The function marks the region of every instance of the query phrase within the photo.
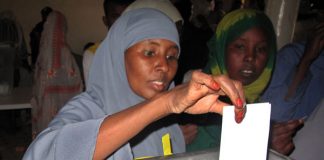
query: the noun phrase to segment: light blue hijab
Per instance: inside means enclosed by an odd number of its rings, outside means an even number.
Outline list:
[[[180,49],[178,34],[174,23],[167,17],[163,13],[153,9],[138,9],[129,13],[128,12],[122,15],[114,24],[109,31],[108,34],[97,50],[89,74],[89,81],[87,85],[87,91],[92,97],[96,97],[102,102],[104,109],[108,114],[112,114],[138,103],[144,100],[144,99],[136,95],[131,89],[127,81],[124,57],[125,51],[134,44],[143,40],[148,39],[160,38],[169,40],[177,44]]]
[[[169,40],[175,43],[180,49],[178,33],[175,25],[170,18],[161,12],[154,9],[144,8],[146,9],[137,9],[123,14],[114,24],[109,31],[108,35],[101,44],[96,53],[90,70],[86,93],[95,99],[99,105],[104,110],[107,115],[110,115],[144,101],[144,99],[133,92],[128,83],[126,74],[124,56],[126,50],[133,45],[145,39],[154,39],[156,38]],[[161,137],[167,133],[171,133],[171,138],[173,150],[174,153],[184,152],[185,145],[181,131],[177,125],[172,125],[168,126],[164,126],[153,132],[145,133],[143,134],[148,134],[146,138],[134,146],[132,148],[135,157],[148,156],[154,156],[161,155],[162,151]],[[143,138],[141,132],[138,137]]]

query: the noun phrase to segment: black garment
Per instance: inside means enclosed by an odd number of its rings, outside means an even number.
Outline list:
[[[209,52],[207,44],[208,40],[213,36],[214,32],[208,27],[202,28],[198,28],[193,25],[190,23],[185,23],[183,29],[180,45],[181,45],[181,53],[179,59],[178,66],[178,70],[174,80],[176,85],[181,84],[183,79],[184,74],[188,71],[194,69],[200,69],[204,68],[207,63],[208,59],[208,52]]]
[[[33,29],[29,35],[30,37],[30,42],[31,54],[32,64],[34,65],[37,59],[39,52],[39,46],[40,42],[41,34],[43,30],[43,26],[45,22],[46,21],[42,21],[38,23],[37,23],[35,27]]]

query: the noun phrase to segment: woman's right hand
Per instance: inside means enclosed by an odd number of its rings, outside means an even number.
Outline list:
[[[270,142],[271,146],[271,148],[282,154],[287,155],[288,155],[292,152],[294,148],[293,137],[296,133],[299,128],[303,125],[304,121],[303,119],[299,119],[297,120],[293,120],[286,122],[275,123],[272,125]]]
[[[235,120],[239,123],[243,120],[245,112],[245,106],[244,108],[245,101],[242,84],[240,82],[232,80],[228,76],[224,75],[214,76],[206,74],[198,70],[193,71],[190,81],[176,87],[171,91],[169,92],[171,97],[169,103],[169,110],[173,113],[179,113],[184,112],[192,114],[199,114],[211,112],[222,114],[223,108],[224,106],[228,106],[229,104],[223,102],[218,99],[220,95],[225,95],[229,97],[235,106]]]

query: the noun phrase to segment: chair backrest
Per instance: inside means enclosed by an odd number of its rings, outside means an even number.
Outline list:
[[[19,42],[19,38],[18,31],[19,33],[16,23],[14,21],[6,18],[2,19],[0,19],[0,43],[5,44],[9,44],[15,46],[17,46]]]

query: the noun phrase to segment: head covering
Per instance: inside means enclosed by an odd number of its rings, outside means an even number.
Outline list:
[[[180,13],[177,8],[173,5],[173,3],[168,0],[136,0],[128,6],[124,12],[128,12],[128,11],[140,8],[151,8],[156,9],[162,12],[171,18],[174,23],[181,21],[183,25],[184,21]]]
[[[268,17],[262,12],[256,10],[250,9],[240,9],[229,13],[222,19],[218,26],[216,30],[216,35],[209,41],[209,45],[210,53],[209,61],[204,71],[210,72],[214,75],[221,74],[228,74],[225,65],[225,59],[226,49],[229,43],[234,40],[249,29],[253,27],[260,27],[265,33],[267,37],[269,46],[268,49],[269,57],[266,65],[262,73],[257,80],[252,83],[248,85],[244,86],[245,97],[247,98],[247,102],[251,103],[256,101],[264,89],[267,85],[270,79],[272,70],[274,65],[274,61],[276,50],[276,39],[275,34],[272,23]]]
[[[16,80],[18,80],[15,73],[15,69],[18,70],[20,66],[23,66],[23,62],[27,62],[28,55],[25,41],[22,28],[20,24],[11,10],[8,10],[0,12],[0,76],[1,74],[0,81],[0,86],[5,86],[9,87],[6,94],[11,92],[13,88],[16,84]],[[20,86],[22,81],[20,81]]]
[[[66,43],[66,32],[67,28],[66,20],[63,14],[57,11],[52,11],[44,25],[44,30],[42,33],[40,45],[40,52],[36,62],[35,69],[33,91],[33,97],[31,103],[33,107],[33,135],[37,134],[45,128],[46,128],[48,124],[57,113],[58,111],[68,100],[81,92],[83,87],[79,69],[71,52]]]
[[[113,114],[143,101],[145,100],[133,92],[129,85],[126,74],[124,57],[126,49],[139,42],[148,39],[166,39],[175,43],[180,48],[178,33],[175,24],[164,14],[157,10],[153,9],[144,8],[131,11],[124,14],[113,24],[106,37],[97,50],[90,70],[86,93],[104,110],[107,115]],[[163,155],[161,145],[161,137],[166,133],[171,133],[172,145],[174,153],[184,152],[185,145],[181,131],[177,125],[171,125],[152,129],[147,132],[142,131],[139,136],[142,139],[137,143],[132,145],[132,150],[135,157],[146,156],[154,156]]]
[[[47,6],[45,7],[41,10],[41,15],[45,17],[46,17],[53,11],[51,7]]]
[[[0,43],[8,43],[12,45],[13,45],[13,47],[17,48],[19,53],[17,54],[19,55],[21,59],[27,59],[27,50],[24,37],[22,28],[16,17],[12,11],[11,10],[8,10],[0,12]]]

